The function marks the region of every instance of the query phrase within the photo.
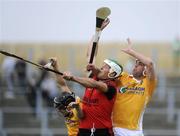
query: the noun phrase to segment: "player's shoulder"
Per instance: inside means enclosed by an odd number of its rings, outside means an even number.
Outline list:
[[[130,74],[126,72],[122,72],[121,77],[120,75],[119,80],[126,79],[133,79],[133,75]]]

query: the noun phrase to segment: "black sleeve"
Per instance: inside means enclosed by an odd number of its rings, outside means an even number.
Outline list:
[[[114,97],[114,96],[116,93],[116,88],[112,86],[108,86],[108,90],[105,94],[109,101],[110,100]]]

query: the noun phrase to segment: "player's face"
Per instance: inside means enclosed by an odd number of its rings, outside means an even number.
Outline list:
[[[107,79],[108,78],[108,74],[110,69],[109,65],[108,65],[105,63],[103,63],[103,65],[100,70],[99,74],[96,76],[100,79]]]
[[[133,69],[132,73],[135,78],[139,78],[143,77],[143,72],[145,68],[145,65],[141,62],[137,60]]]

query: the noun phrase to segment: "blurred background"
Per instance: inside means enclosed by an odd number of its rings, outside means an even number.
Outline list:
[[[145,136],[180,136],[180,41],[180,0],[102,0],[89,0],[85,1],[81,0],[0,0],[0,49],[17,55],[32,61],[43,65],[48,62],[48,58],[53,57],[57,57],[62,71],[70,71],[75,75],[86,76],[85,67],[87,63],[86,55],[87,47],[95,30],[95,12],[99,7],[106,6],[111,9],[110,22],[109,26],[103,31],[99,43],[99,48],[96,63],[99,67],[105,58],[111,58],[115,59],[124,66],[125,70],[130,72],[133,64],[133,59],[120,51],[127,46],[126,39],[129,37],[132,41],[134,49],[152,58],[155,63],[158,77],[158,84],[154,95],[144,115],[144,132]],[[53,74],[48,72],[43,71],[33,66],[16,59],[10,58],[0,54],[0,136],[63,136],[67,135],[63,117],[58,116],[52,105],[52,99],[60,92]],[[75,91],[77,95],[82,96],[85,88],[68,81],[69,86]]]

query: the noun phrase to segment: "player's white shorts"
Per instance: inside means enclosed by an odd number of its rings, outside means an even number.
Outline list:
[[[144,136],[143,133],[143,131],[139,130],[131,130],[123,128],[115,127],[113,128],[114,134],[114,136]]]

